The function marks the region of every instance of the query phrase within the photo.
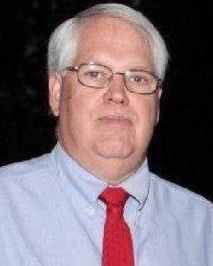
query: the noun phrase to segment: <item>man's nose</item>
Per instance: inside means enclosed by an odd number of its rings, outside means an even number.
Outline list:
[[[108,102],[113,102],[117,104],[119,104],[128,105],[129,101],[128,94],[127,96],[127,91],[123,75],[119,74],[121,73],[115,73],[113,77],[109,85],[108,85],[106,93],[104,95],[104,100]]]

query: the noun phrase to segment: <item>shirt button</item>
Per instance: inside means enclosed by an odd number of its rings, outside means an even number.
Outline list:
[[[137,210],[137,214],[140,215],[142,211],[142,206],[140,206]]]
[[[87,208],[87,213],[91,216],[95,214],[95,208],[91,206]]]

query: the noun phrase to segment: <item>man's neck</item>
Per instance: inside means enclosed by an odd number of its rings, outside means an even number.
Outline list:
[[[91,154],[89,156],[86,154],[79,156],[68,150],[62,145],[61,145],[65,152],[82,167],[87,171],[99,179],[104,181],[110,185],[115,186],[120,184],[126,180],[135,173],[142,164],[145,159],[145,155],[142,159],[138,156],[132,156],[125,158],[104,158],[100,156]]]

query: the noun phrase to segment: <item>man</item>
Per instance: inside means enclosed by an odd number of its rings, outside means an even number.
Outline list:
[[[167,50],[163,39],[151,23],[141,14],[125,5],[115,4],[100,4],[92,7],[60,25],[50,37],[48,60],[49,74],[49,101],[52,112],[58,118],[57,131],[58,143],[51,153],[32,160],[3,167],[0,172],[0,265],[9,266],[82,266],[87,265],[122,266],[178,266],[182,265],[205,266],[213,265],[213,211],[212,204],[202,197],[171,183],[161,179],[149,171],[146,158],[147,149],[159,116],[159,102],[162,91],[161,86],[168,58]]]

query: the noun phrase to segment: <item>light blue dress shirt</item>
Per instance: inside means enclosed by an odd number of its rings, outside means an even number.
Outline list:
[[[107,184],[93,176],[82,168],[63,151],[58,143],[51,153],[31,160],[2,167],[0,171],[0,266],[101,266],[103,232],[105,219],[105,206],[98,198],[99,194],[104,190]],[[133,241],[136,266],[213,266],[213,204],[198,195],[158,177],[148,170],[146,160],[139,170],[131,177],[121,185],[131,195],[125,207],[125,218],[131,230]]]

